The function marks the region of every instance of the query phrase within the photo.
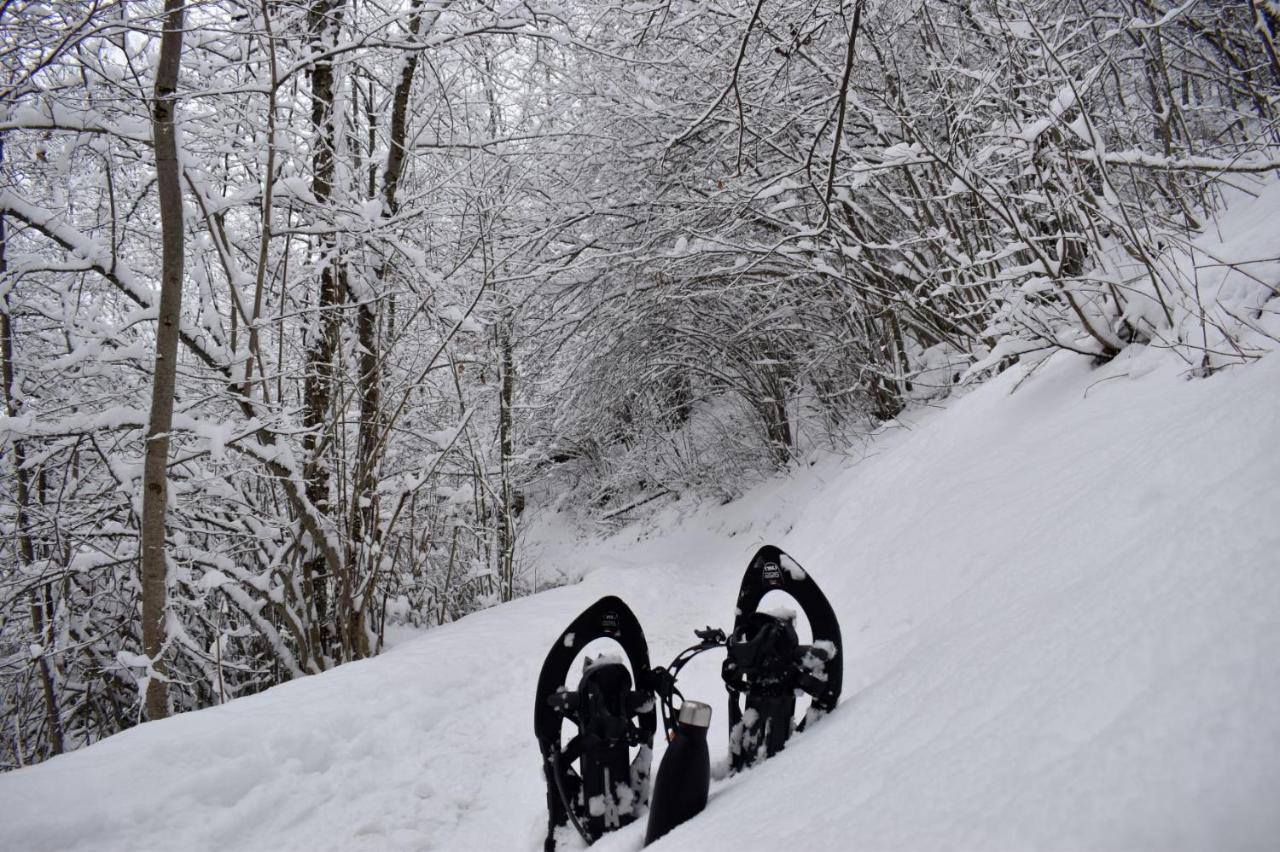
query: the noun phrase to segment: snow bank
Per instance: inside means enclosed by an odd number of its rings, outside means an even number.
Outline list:
[[[642,619],[657,661],[668,661],[704,623],[729,627],[737,581],[755,547],[770,541],[786,549],[821,583],[838,611],[846,640],[845,697],[839,709],[763,767],[714,784],[707,813],[664,838],[655,849],[1265,849],[1279,836],[1280,740],[1280,355],[1194,382],[1149,351],[1091,371],[1083,358],[1059,354],[1026,380],[1016,368],[941,410],[914,412],[876,437],[859,460],[831,459],[767,483],[728,507],[672,505],[662,511],[663,534],[638,537],[634,528],[604,541],[541,537],[542,562],[584,581],[472,616],[398,646],[383,656],[212,709],[142,726],[81,751],[0,777],[0,848],[29,850],[260,849],[537,849],[545,827],[544,790],[532,735],[532,694],[541,659],[566,622],[603,593],[621,594]],[[712,755],[724,755],[726,735],[717,655],[706,654],[681,675],[685,694],[714,703]],[[601,851],[639,849],[644,826],[633,826],[596,844]]]

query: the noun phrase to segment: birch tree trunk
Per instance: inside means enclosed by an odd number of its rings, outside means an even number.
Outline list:
[[[184,0],[166,0],[164,24],[154,90],[153,129],[162,242],[162,267],[156,343],[156,357],[144,465],[141,535],[142,613],[143,652],[152,660],[153,674],[147,682],[144,711],[148,719],[165,718],[169,713],[166,671],[162,658],[166,637],[165,619],[167,588],[165,540],[166,536],[167,464],[174,405],[177,350],[179,339],[184,265],[184,225],[174,117],[184,24]]]

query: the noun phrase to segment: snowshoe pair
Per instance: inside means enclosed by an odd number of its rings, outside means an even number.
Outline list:
[[[790,736],[836,706],[842,685],[842,647],[839,626],[831,605],[812,578],[796,562],[776,547],[766,545],[755,554],[740,584],[732,635],[710,628],[694,631],[700,642],[680,653],[668,667],[651,667],[644,631],[627,604],[615,596],[605,596],[582,613],[562,632],[546,658],[538,681],[534,721],[546,778],[549,821],[545,850],[556,850],[556,832],[571,823],[587,843],[636,820],[648,806],[653,738],[660,706],[668,740],[677,732],[676,680],[681,668],[697,654],[718,647],[727,649],[721,673],[729,695],[730,769],[737,772],[781,751]],[[813,633],[812,644],[800,645],[792,614],[759,611],[760,599],[775,589],[790,595],[805,613]],[[564,687],[573,660],[590,642],[603,638],[616,641],[626,657],[605,655],[586,660],[576,691]],[[799,694],[811,697],[811,706],[798,724],[793,718]],[[561,730],[566,719],[577,727],[577,734],[564,741]]]

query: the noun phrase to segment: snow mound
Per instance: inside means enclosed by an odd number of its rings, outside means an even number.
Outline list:
[[[578,541],[535,536],[544,561],[584,580],[463,619],[367,660],[208,710],[141,726],[86,749],[0,777],[0,848],[31,850],[212,850],[539,849],[545,829],[545,793],[532,732],[532,695],[543,656],[571,617],[603,594],[620,594],[639,615],[658,663],[692,642],[695,626],[730,626],[737,583],[751,554],[763,542],[781,545],[821,584],[838,612],[845,640],[845,694],[841,706],[771,762],[714,785],[706,813],[656,843],[655,849],[1029,850],[1034,849],[1266,849],[1280,833],[1280,577],[1280,355],[1194,382],[1150,351],[1093,370],[1078,356],[1057,355],[1027,379],[1017,367],[942,409],[911,413],[876,436],[859,460],[828,459],[764,484],[728,507],[669,505],[663,535]],[[710,748],[721,757],[726,741],[716,654],[691,663],[680,680],[685,695],[716,704]],[[640,849],[644,826],[638,824],[601,840],[600,851]]]

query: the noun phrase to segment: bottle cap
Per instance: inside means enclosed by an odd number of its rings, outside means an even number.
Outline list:
[[[680,724],[685,724],[703,728],[709,727],[713,709],[707,704],[695,701],[684,701],[679,711],[678,720]]]

